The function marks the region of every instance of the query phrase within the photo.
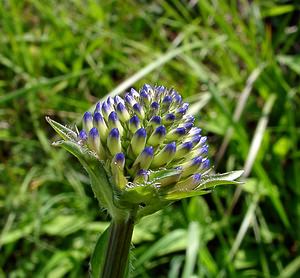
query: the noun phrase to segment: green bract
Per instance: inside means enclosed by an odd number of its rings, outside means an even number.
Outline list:
[[[151,86],[146,84],[138,91],[132,89],[122,97],[108,97],[105,101],[97,103],[94,113],[86,112],[83,117],[82,131],[74,131],[48,118],[47,120],[63,140],[53,144],[63,147],[78,158],[90,177],[93,190],[102,207],[107,208],[112,217],[116,219],[125,217],[135,210],[137,219],[145,215],[153,213],[171,202],[184,198],[209,193],[211,188],[221,184],[232,184],[241,175],[242,171],[216,175],[210,174],[210,163],[207,157],[208,149],[207,138],[201,135],[201,129],[194,126],[194,116],[187,114],[189,103],[184,103],[179,93],[172,89],[168,89],[162,86]]]

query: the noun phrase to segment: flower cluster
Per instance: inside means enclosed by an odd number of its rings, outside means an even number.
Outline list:
[[[201,135],[201,129],[194,125],[194,117],[188,114],[189,103],[183,102],[181,95],[173,89],[168,89],[163,86],[151,86],[146,84],[138,91],[132,89],[123,96],[108,97],[105,101],[97,103],[94,112],[86,112],[83,117],[83,126],[81,131],[74,131],[54,121],[48,117],[46,119],[63,140],[53,143],[64,148],[77,157],[90,176],[91,184],[96,197],[101,205],[106,208],[113,218],[126,217],[133,211],[137,212],[137,218],[153,213],[171,202],[188,197],[205,194],[217,185],[239,183],[234,181],[243,171],[238,171],[222,174],[211,174],[210,162],[207,157],[208,151],[207,137]]]
[[[96,154],[99,160],[110,162],[109,169],[113,178],[115,186],[120,189],[137,184],[143,184],[151,180],[151,173],[160,169],[173,169],[177,170],[175,177],[159,181],[156,186],[173,186],[178,189],[192,190],[200,183],[201,177],[209,168],[210,163],[207,157],[208,150],[207,137],[201,135],[201,129],[194,126],[194,116],[187,114],[189,104],[182,101],[181,95],[173,89],[168,89],[163,86],[153,87],[146,84],[138,92],[133,88],[122,97],[118,96],[114,97],[108,97],[105,101],[97,103],[94,113],[86,112],[83,117],[83,127],[78,136],[78,143],[86,146]]]

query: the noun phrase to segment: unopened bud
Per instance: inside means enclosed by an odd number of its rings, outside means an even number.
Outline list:
[[[129,123],[129,128],[132,133],[136,132],[136,130],[140,128],[140,121],[137,115],[134,115],[134,116],[130,118]]]
[[[139,155],[136,159],[133,165],[133,168],[143,169],[147,170],[149,167],[153,159],[154,151],[153,147],[151,146],[149,147],[145,147],[144,149]]]
[[[104,119],[102,116],[99,112],[94,113],[93,122],[94,125],[98,130],[100,134],[100,138],[102,142],[105,142],[107,138],[108,133],[108,129]]]
[[[176,151],[176,143],[174,142],[167,144],[154,158],[151,164],[151,167],[159,167],[170,162],[171,162],[175,155]]]
[[[93,127],[93,117],[91,113],[89,112],[85,112],[84,116],[83,117],[83,129],[87,131],[90,131]]]
[[[122,126],[122,125],[119,120],[117,113],[114,111],[110,113],[108,119],[108,124],[110,129],[115,128],[117,128],[119,131],[122,137],[123,131],[124,130]]]
[[[155,130],[151,135],[149,138],[147,143],[152,146],[158,146],[164,139],[166,135],[166,128],[164,126],[160,126],[155,129]]]
[[[201,165],[202,161],[202,157],[200,156],[193,158],[192,160],[185,163],[180,166],[183,168],[182,177],[186,177],[198,171]]]
[[[130,119],[130,115],[127,110],[124,104],[125,103],[119,102],[117,105],[116,111],[117,111],[118,116],[121,121],[126,122]]]
[[[131,147],[133,152],[136,156],[139,155],[144,148],[145,146],[147,134],[145,129],[143,128],[141,128],[137,130],[133,136],[131,142]]]
[[[119,130],[117,128],[113,128],[110,132],[107,138],[107,146],[111,154],[114,155],[122,151],[120,137]]]
[[[96,152],[100,159],[103,159],[104,155],[103,147],[102,147],[98,130],[96,129],[98,128],[93,127],[89,132],[88,139],[88,143],[91,149],[92,149]]]

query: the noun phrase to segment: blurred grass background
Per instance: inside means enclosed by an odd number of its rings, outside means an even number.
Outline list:
[[[51,147],[50,143],[55,140],[54,133],[44,120],[46,114],[66,124],[74,124],[91,105],[106,95],[124,92],[130,85],[139,88],[143,83],[160,84],[176,88],[192,105],[191,110],[196,116],[197,122],[209,136],[212,157],[217,172],[245,168],[244,185],[238,188],[225,186],[209,195],[185,200],[143,220],[137,226],[134,236],[134,277],[300,277],[299,235],[300,203],[299,101],[300,49],[300,1],[270,0],[261,1],[235,0],[116,1],[78,0],[61,1],[49,0],[1,0],[0,5],[0,277],[87,277],[90,256],[99,233],[105,229],[109,220],[105,213],[99,210],[89,186],[86,174],[77,161],[62,150]]]

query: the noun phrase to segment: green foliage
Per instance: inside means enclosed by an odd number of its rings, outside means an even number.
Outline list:
[[[58,140],[44,119],[47,115],[59,122],[76,124],[84,112],[101,97],[122,92],[129,86],[139,87],[144,83],[157,83],[175,87],[192,104],[191,109],[202,127],[210,136],[211,156],[215,162],[216,173],[245,168],[244,185],[219,188],[210,195],[195,197],[178,202],[160,212],[142,219],[137,225],[133,239],[134,246],[133,277],[287,277],[298,277],[300,272],[299,255],[300,184],[299,135],[299,5],[297,1],[178,1],[61,1],[13,0],[0,3],[0,166],[0,277],[85,277],[89,270],[89,259],[100,233],[106,229],[108,220],[105,211],[99,211],[97,202],[89,188],[87,175],[76,160],[62,150],[52,148],[49,143]]]

